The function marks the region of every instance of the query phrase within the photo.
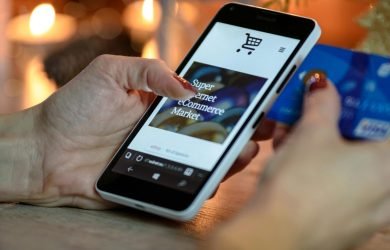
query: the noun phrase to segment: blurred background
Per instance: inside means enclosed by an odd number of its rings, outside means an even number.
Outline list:
[[[12,112],[30,107],[41,102],[71,79],[99,54],[112,54],[150,58],[160,58],[166,61],[171,68],[175,69],[210,20],[220,7],[228,2],[220,0],[89,0],[54,0],[50,1],[14,0],[0,0],[0,33],[4,34],[0,42],[0,114]],[[320,43],[388,55],[390,51],[390,0],[247,0],[238,2],[271,8],[314,18],[320,23],[323,33]]]

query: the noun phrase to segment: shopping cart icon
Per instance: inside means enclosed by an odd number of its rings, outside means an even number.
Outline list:
[[[250,36],[250,34],[248,33],[246,33],[247,39],[246,37],[246,41],[241,47],[241,48],[237,49],[236,52],[240,52],[242,48],[248,50],[248,55],[252,54],[252,51],[254,51],[256,46],[257,47],[258,47],[262,41],[262,39]]]

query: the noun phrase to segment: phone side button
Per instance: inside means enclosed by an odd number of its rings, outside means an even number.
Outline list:
[[[294,65],[282,83],[278,88],[276,92],[278,94],[280,93],[291,77],[295,71],[297,67],[298,66]]]
[[[263,111],[253,124],[252,128],[255,129],[256,128],[263,117],[264,116],[264,112]]]

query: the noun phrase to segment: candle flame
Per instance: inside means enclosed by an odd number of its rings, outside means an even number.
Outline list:
[[[42,102],[50,96],[56,89],[55,83],[47,78],[46,74],[43,69],[42,59],[37,56],[31,59],[27,64],[25,70],[25,74],[24,78],[25,84],[25,92],[26,94],[24,100],[24,107],[30,107]]]
[[[39,36],[44,34],[48,32],[53,26],[55,21],[55,12],[54,8],[51,4],[45,3],[39,5],[35,7],[31,14],[29,21],[29,25],[31,33],[35,36]]]
[[[144,48],[143,49],[141,57],[146,58],[152,59],[159,58],[159,54],[158,47],[156,40],[153,39],[151,40],[145,44]]]
[[[142,7],[142,15],[143,17],[147,22],[152,23],[154,20],[154,1],[152,0],[144,0]]]

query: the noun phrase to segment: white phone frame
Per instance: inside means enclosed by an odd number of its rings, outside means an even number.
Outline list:
[[[268,95],[264,100],[246,125],[242,132],[233,143],[231,147],[227,151],[225,157],[215,169],[210,176],[190,206],[184,210],[180,211],[169,209],[140,201],[104,191],[95,186],[96,190],[103,199],[161,216],[172,219],[182,221],[186,221],[192,219],[200,209],[205,201],[212,195],[244,147],[256,130],[260,117],[270,108],[280,91],[285,86],[280,86],[287,82],[289,78],[293,75],[292,73],[296,70],[306,57],[321,35],[321,30],[318,24],[315,20],[311,20],[315,23],[314,29],[290,62],[276,83],[268,93]],[[119,147],[122,148],[123,144]]]

